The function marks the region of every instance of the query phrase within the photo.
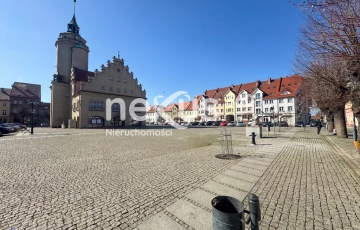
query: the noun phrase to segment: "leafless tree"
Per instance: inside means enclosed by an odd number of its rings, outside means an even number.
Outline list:
[[[306,1],[293,0],[291,2],[298,6],[303,11],[307,18],[305,25],[301,29],[301,37],[299,40],[299,52],[296,58],[295,65],[298,71],[308,78],[308,84],[311,88],[314,97],[318,106],[330,117],[333,115],[337,124],[336,127],[342,130],[337,132],[339,137],[347,137],[344,113],[345,103],[350,99],[353,103],[353,110],[358,112],[360,117],[359,84],[358,74],[360,59],[360,0],[304,0]],[[353,82],[352,87],[349,87],[349,82]]]

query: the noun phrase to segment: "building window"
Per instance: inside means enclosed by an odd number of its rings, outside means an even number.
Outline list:
[[[15,98],[14,103],[15,104],[17,104],[17,100]]]
[[[261,110],[260,109],[256,109],[256,114],[260,114],[261,112]]]
[[[6,115],[6,110],[2,110],[2,115]]]
[[[221,109],[221,112],[223,112],[223,109]]]
[[[242,107],[242,111],[246,111],[246,110],[245,106],[243,109]]]
[[[117,88],[117,92],[120,92],[120,88]]]
[[[293,98],[288,98],[288,102],[291,103],[293,102]]]
[[[237,112],[240,112],[241,111],[240,108],[237,108]]]
[[[130,94],[133,94],[133,90],[130,90]]]
[[[267,100],[265,100],[265,104],[268,104],[270,102]]]
[[[121,81],[120,78],[117,78],[117,82],[120,82]]]
[[[293,107],[292,106],[288,106],[288,111],[293,111]]]
[[[118,67],[117,72],[120,72],[120,69]]]
[[[265,108],[265,112],[268,112],[270,110],[267,108]]]
[[[113,87],[110,87],[109,90],[112,91],[113,91]]]
[[[113,81],[113,77],[110,76],[109,78],[112,82]]]
[[[243,92],[242,97],[243,98],[247,97],[246,96]]]
[[[251,100],[248,100],[248,103],[251,103]]]
[[[124,83],[127,83],[127,80],[124,80]]]
[[[89,110],[95,110],[99,111],[103,110],[103,102],[97,101],[90,101],[90,106]]]
[[[269,103],[272,104],[273,104],[273,100],[269,100]]]
[[[124,93],[127,93],[127,89],[124,89]]]
[[[260,101],[256,101],[256,107],[260,107],[261,105],[260,106]]]
[[[18,112],[16,107],[15,109],[14,107],[13,112],[14,113],[16,114]]]
[[[246,103],[245,99],[243,102],[242,100],[242,104],[246,104]]]
[[[284,107],[279,107],[279,111],[284,112]]]
[[[117,112],[120,111],[120,104],[116,103],[112,104],[112,110],[113,112]]]
[[[260,99],[260,93],[256,93],[255,96],[256,99]]]
[[[17,101],[20,103],[18,104],[22,104],[22,100]]]
[[[8,104],[5,102],[3,102],[3,106],[6,106]]]
[[[103,89],[101,90],[105,90],[105,86],[100,87]]]
[[[251,111],[252,109],[252,107],[248,107],[248,111]]]
[[[284,101],[284,99],[279,99],[279,103],[283,103]]]

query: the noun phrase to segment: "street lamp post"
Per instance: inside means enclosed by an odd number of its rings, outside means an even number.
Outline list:
[[[273,105],[270,109],[271,112],[272,110],[273,114],[273,123],[274,137],[276,137],[275,134],[275,120],[274,111],[274,107]],[[280,122],[278,122],[279,124],[278,125],[280,126]]]
[[[31,112],[32,116],[31,121],[31,134],[33,134],[34,122],[34,105],[38,105],[40,103],[36,100],[28,100],[28,104],[31,105]]]

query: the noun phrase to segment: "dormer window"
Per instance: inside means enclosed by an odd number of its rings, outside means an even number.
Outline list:
[[[288,86],[291,86],[291,84],[288,84]]]
[[[282,83],[282,87],[285,87],[284,83],[283,85]]]
[[[297,82],[293,83],[296,85],[297,85]]]

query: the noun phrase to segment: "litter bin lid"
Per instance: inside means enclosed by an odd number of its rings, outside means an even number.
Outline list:
[[[220,196],[213,198],[213,200],[211,201],[213,208],[220,212],[228,214],[236,214],[241,213],[244,211],[244,207],[243,203],[235,198],[228,196]]]

